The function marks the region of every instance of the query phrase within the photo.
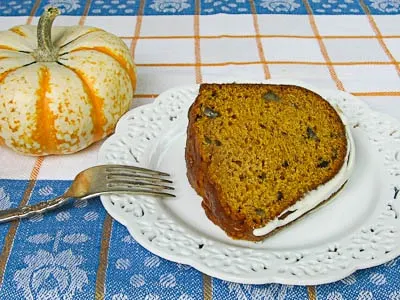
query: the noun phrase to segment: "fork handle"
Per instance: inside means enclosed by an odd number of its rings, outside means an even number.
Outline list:
[[[53,210],[67,203],[70,198],[71,197],[62,196],[46,201],[40,202],[36,204],[23,206],[21,207],[4,210],[0,210],[0,223],[11,221],[16,219],[25,218],[30,216],[48,211]]]

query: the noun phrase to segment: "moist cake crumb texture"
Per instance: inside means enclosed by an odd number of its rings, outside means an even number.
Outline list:
[[[264,238],[253,236],[252,231],[263,226],[294,204],[306,194],[332,178],[340,169],[345,159],[347,147],[345,128],[339,116],[329,103],[313,92],[297,86],[285,85],[241,84],[202,84],[197,98],[189,110],[188,138],[185,151],[189,182],[203,199],[202,205],[209,219],[226,231],[229,236],[239,239],[258,240]]]

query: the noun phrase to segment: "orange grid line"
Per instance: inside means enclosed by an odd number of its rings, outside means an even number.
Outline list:
[[[134,34],[135,37],[139,37],[143,20],[144,10],[145,4],[145,0],[141,0],[140,3],[140,4],[136,21],[135,29]],[[135,57],[135,52],[137,44],[138,39],[133,38],[130,47],[131,54],[134,59]]]
[[[21,221],[17,220],[12,222],[8,231],[5,237],[5,242],[3,248],[0,253],[0,287],[4,279],[4,276],[9,258],[15,238],[20,222]],[[38,157],[35,162],[33,169],[32,169],[28,183],[21,201],[19,205],[22,206],[26,205],[29,201],[33,190],[36,184],[38,175],[42,164],[44,160],[44,157]]]
[[[307,288],[309,299],[310,300],[317,300],[317,298],[316,287],[314,286],[308,286]]]
[[[253,23],[256,35],[256,41],[259,55],[261,63],[262,63],[264,74],[265,79],[269,79],[271,78],[271,74],[269,69],[267,63],[266,59],[261,40],[260,36],[259,38],[260,32],[256,8],[254,1],[255,0],[250,0],[251,10],[252,11]]]
[[[357,96],[366,96],[370,97],[381,96],[389,96],[391,97],[396,96],[400,96],[400,91],[373,91],[369,92],[351,92],[352,95]],[[159,94],[136,94],[135,93],[134,98],[139,99],[154,98],[158,97]]]
[[[198,84],[202,82],[201,65],[201,50],[200,39],[195,37],[200,35],[200,4],[201,6],[200,0],[196,0],[195,3],[194,25],[194,31],[195,35],[194,40],[195,62],[196,62],[195,66],[195,70],[196,82]]]
[[[265,34],[247,35],[227,35],[223,34],[223,35],[189,35],[181,36],[183,35],[160,36],[118,36],[122,39],[144,39],[148,40],[155,39],[208,39],[233,38],[233,39],[238,38],[243,39],[243,38],[247,39],[260,38],[284,38],[307,39],[316,39],[317,37],[313,35],[312,36],[308,35],[269,35]],[[335,35],[321,35],[320,37],[323,39],[379,39],[376,35],[357,36],[351,35],[347,36]],[[380,37],[387,39],[400,39],[400,35],[391,35],[383,36]]]
[[[133,98],[155,98],[160,94],[134,94]]]
[[[82,26],[84,25],[90,8],[91,2],[91,0],[87,0],[85,6],[83,13],[79,21],[79,25]]]
[[[391,62],[395,63],[395,67],[398,74],[400,75],[400,65],[396,64],[396,60],[392,54],[384,41],[382,37],[382,35],[373,17],[371,14],[369,9],[365,3],[364,0],[360,0],[360,4],[365,13],[372,28],[375,33],[379,43],[384,51],[386,55],[387,55]]]
[[[31,172],[30,179],[31,180],[36,180],[38,176],[40,169],[45,158],[43,155],[42,157],[38,157],[33,168]]]
[[[40,5],[41,1],[42,0],[36,0],[34,6],[33,6],[29,16],[27,20],[26,24],[29,25],[31,24],[36,13]]]
[[[200,20],[201,4],[200,0],[195,0],[194,28],[195,38],[194,37],[195,53],[195,60],[196,64],[195,65],[196,83],[199,84],[203,81],[202,77],[201,62],[201,45],[200,40],[198,37],[200,33]],[[206,300],[212,299],[213,289],[212,282],[212,278],[204,273],[203,275],[203,298]]]
[[[213,300],[213,280],[209,275],[203,274],[202,278],[203,280],[203,300]]]
[[[17,220],[12,222],[8,231],[5,237],[5,241],[2,249],[0,253],[0,286],[2,286],[4,275],[15,238],[20,222],[21,221]],[[36,184],[38,175],[43,162],[45,158],[43,157],[39,157],[35,159],[35,163],[31,171],[29,182],[26,188],[23,196],[19,205],[22,206],[26,205],[29,201],[32,192]],[[37,0],[34,5],[26,22],[27,25],[31,24],[34,16],[36,13],[41,1]]]
[[[101,247],[99,255],[99,266],[96,273],[95,294],[95,299],[104,299],[106,275],[106,271],[108,264],[109,245],[111,236],[112,222],[111,217],[107,215],[103,223],[103,229]],[[140,1],[139,9],[136,21],[134,35],[139,37],[140,33],[143,19],[145,3],[145,0]],[[133,59],[134,59],[138,39],[132,39],[130,47],[130,51]]]
[[[96,273],[95,291],[95,295],[94,299],[103,300],[106,298],[104,296],[106,287],[105,286],[107,271],[109,250],[111,235],[113,221],[110,215],[106,214],[105,219],[103,225],[102,237],[100,245],[99,261],[99,265],[98,269]]]
[[[228,61],[226,62],[204,63],[136,63],[136,67],[210,67],[217,66],[240,65],[251,65],[266,64],[262,61]],[[279,65],[306,65],[329,66],[345,66],[368,65],[388,65],[399,64],[399,62],[387,62],[373,61],[369,62],[365,61],[353,62],[333,62],[329,61],[323,62],[296,61],[295,61],[268,61],[268,64]]]
[[[353,94],[355,96],[400,96],[400,91],[384,91],[382,92],[354,92],[350,93]]]
[[[333,66],[329,56],[325,45],[322,38],[321,37],[314,17],[313,12],[309,3],[308,0],[303,0],[303,2],[306,8],[308,15],[310,24],[312,28],[314,34],[317,39],[320,49],[321,52],[324,58],[327,63],[327,66],[332,79],[333,79],[336,85],[339,90],[344,90],[344,88],[343,84],[339,78]]]

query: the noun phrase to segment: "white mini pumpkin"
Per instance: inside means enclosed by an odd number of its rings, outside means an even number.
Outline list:
[[[76,152],[112,133],[119,118],[128,110],[131,103],[136,84],[136,76],[135,67],[128,48],[121,39],[101,29],[83,26],[59,27],[52,28],[52,23],[60,11],[56,8],[48,8],[40,18],[38,26],[22,25],[0,32],[0,145],[5,145],[18,152],[29,155],[67,154]]]

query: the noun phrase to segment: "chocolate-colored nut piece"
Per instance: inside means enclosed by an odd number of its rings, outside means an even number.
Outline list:
[[[276,94],[271,91],[269,91],[263,95],[263,99],[267,101],[279,102],[281,99]]]
[[[261,174],[257,176],[259,179],[264,180],[266,178],[266,174],[267,173],[263,172]]]
[[[310,127],[307,127],[307,138],[315,140],[318,139],[317,135],[314,130]]]
[[[256,208],[255,212],[256,212],[257,215],[261,217],[265,217],[265,211],[262,209]]]
[[[207,106],[204,110],[204,114],[208,117],[211,118],[216,118],[221,115],[216,111],[215,111],[212,109],[208,107]]]
[[[319,163],[318,163],[317,167],[320,168],[325,168],[329,166],[329,161],[323,160]]]
[[[212,142],[212,141],[209,137],[205,136],[204,139],[206,144],[211,144]]]

